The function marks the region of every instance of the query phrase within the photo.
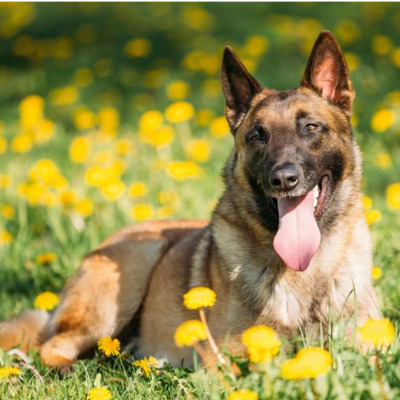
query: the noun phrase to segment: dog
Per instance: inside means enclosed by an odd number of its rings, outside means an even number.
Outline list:
[[[248,327],[260,324],[271,326],[278,334],[290,337],[300,331],[326,330],[332,318],[348,320],[356,315],[359,325],[368,318],[379,318],[380,314],[371,280],[372,254],[369,232],[364,218],[361,197],[362,163],[359,149],[354,139],[350,122],[354,92],[342,51],[330,32],[324,30],[316,40],[299,87],[295,89],[280,91],[262,87],[248,71],[230,47],[224,49],[221,78],[226,105],[226,117],[232,133],[234,148],[223,171],[225,189],[209,221],[182,220],[173,222],[156,221],[126,228],[113,235],[85,258],[79,270],[69,281],[60,296],[60,304],[54,312],[30,311],[0,325],[0,345],[4,350],[18,345],[23,350],[37,348],[45,365],[52,367],[71,364],[104,336],[118,337],[127,327],[134,325],[138,355],[165,358],[172,364],[192,363],[192,348],[177,348],[173,339],[176,328],[184,321],[198,317],[196,312],[183,308],[182,297],[191,287],[208,286],[217,293],[217,302],[207,313],[207,321],[213,335],[221,344],[227,336],[232,339],[231,351],[242,352],[239,336]]]

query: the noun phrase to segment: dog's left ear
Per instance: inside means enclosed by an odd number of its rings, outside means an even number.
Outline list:
[[[240,124],[244,116],[250,108],[251,101],[255,95],[263,90],[262,86],[257,81],[247,70],[243,64],[234,52],[231,47],[227,46],[224,51],[221,72],[221,80],[226,102],[225,112],[227,120],[230,126],[232,133],[234,133]]]
[[[351,116],[352,110],[352,105],[355,94],[349,75],[348,68],[341,49],[333,35],[328,31],[322,31],[318,37],[311,52],[301,84],[301,85],[312,89],[318,92],[321,96],[339,107],[349,116]]]

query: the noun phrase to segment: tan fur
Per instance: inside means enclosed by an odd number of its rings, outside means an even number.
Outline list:
[[[210,221],[151,222],[125,229],[113,235],[85,258],[81,267],[62,292],[60,305],[45,324],[29,314],[0,325],[0,346],[4,348],[20,345],[24,348],[37,347],[44,362],[50,366],[73,363],[81,354],[95,346],[98,339],[105,335],[118,336],[128,327],[135,316],[140,318],[140,329],[137,340],[138,355],[165,358],[171,363],[192,362],[192,348],[176,348],[173,338],[176,328],[189,318],[198,318],[197,312],[184,309],[181,296],[192,286],[208,286],[216,292],[218,301],[206,314],[211,331],[220,344],[234,353],[241,353],[240,335],[249,325],[264,324],[271,326],[280,334],[289,336],[300,331],[314,336],[321,326],[326,330],[331,318],[349,320],[356,314],[358,319],[350,328],[368,318],[380,315],[371,281],[372,250],[361,202],[361,159],[359,150],[352,138],[348,120],[353,92],[347,74],[341,72],[343,58],[336,54],[339,48],[326,32],[317,44],[324,50],[313,49],[314,58],[308,64],[302,87],[286,93],[261,88],[229,49],[224,56],[223,84],[227,101],[227,118],[234,133],[235,149],[224,171],[226,188]],[[340,217],[321,222],[322,242],[309,267],[303,272],[295,272],[286,267],[273,249],[274,231],[266,227],[259,213],[248,174],[251,153],[246,138],[256,122],[260,121],[278,134],[269,139],[277,148],[285,148],[293,139],[294,121],[300,109],[327,123],[331,128],[330,136],[322,136],[319,144],[308,151],[316,163],[323,163],[325,158],[332,154],[340,155],[340,178],[335,189],[335,197],[328,209]],[[343,76],[344,82],[341,86],[334,81],[329,83],[331,99],[324,98],[325,94],[318,93],[318,64],[335,69],[323,73],[323,84],[326,92],[326,76],[331,79]],[[22,338],[21,333],[29,331],[35,327],[33,338]],[[235,91],[246,90],[241,98]],[[330,58],[324,63],[319,59],[326,56]]]

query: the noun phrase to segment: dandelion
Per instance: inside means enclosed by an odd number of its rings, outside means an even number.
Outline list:
[[[392,110],[388,109],[383,109],[378,111],[374,114],[374,115],[371,121],[371,126],[374,131],[379,133],[384,132],[390,128],[394,123],[395,121],[394,117],[394,113]]]
[[[188,121],[194,116],[194,109],[192,105],[187,102],[182,101],[176,102],[171,104],[165,111],[165,116],[168,121],[176,124]]]
[[[142,221],[147,220],[153,217],[154,213],[154,209],[153,208],[150,204],[142,203],[143,204],[138,204],[134,205],[131,209],[130,213],[131,217],[137,221]]]
[[[235,391],[233,392],[229,395],[228,400],[258,400],[258,396],[257,393],[251,390],[245,389],[241,389],[243,390]]]
[[[105,107],[100,110],[98,118],[99,118],[99,123],[102,133],[110,135],[114,135],[117,131],[119,127],[119,114],[118,110],[112,107]]]
[[[372,199],[369,197],[364,195],[362,198],[362,203],[364,211],[366,211],[372,208]]]
[[[107,389],[103,387],[96,387],[98,388],[94,388],[90,389],[89,394],[88,392],[87,400],[110,400],[112,397],[111,392]]]
[[[5,367],[0,367],[0,379],[3,379],[12,376],[17,376],[21,374],[21,370],[19,368],[15,367],[7,366],[3,366]]]
[[[194,139],[190,141],[189,141],[186,148],[187,155],[195,161],[205,163],[203,162],[209,161],[208,160],[210,156],[210,146],[209,142],[205,139]]]
[[[14,217],[14,210],[12,206],[8,204],[4,204],[1,209],[1,213],[3,216],[5,218],[10,220],[11,219]]]
[[[214,116],[214,112],[212,110],[208,109],[201,109],[196,112],[196,123],[200,126],[207,126],[211,121]]]
[[[388,169],[392,167],[392,160],[389,154],[388,153],[380,152],[376,155],[376,156],[374,161],[377,166],[382,169]]]
[[[332,358],[330,353],[326,350],[316,347],[308,347],[299,351],[294,358],[288,360],[281,365],[281,371],[280,375],[284,378],[290,380],[309,379],[313,379],[319,376],[326,374],[330,371],[332,364]]]
[[[76,202],[75,206],[75,210],[79,215],[83,217],[87,217],[91,215],[93,212],[94,207],[93,202],[89,199],[87,197]]]
[[[399,68],[400,68],[400,47],[396,47],[393,51],[392,56],[392,61],[395,66]]]
[[[148,357],[150,358],[142,358],[144,359],[134,361],[134,366],[140,368],[145,374],[147,378],[150,375],[152,366],[153,367],[156,367],[158,364],[157,360],[153,357]]]
[[[183,296],[183,303],[185,307],[192,310],[201,308],[206,307],[211,307],[215,304],[216,300],[216,293],[212,289],[205,287],[194,287],[187,292]]]
[[[59,301],[59,297],[57,294],[47,291],[40,294],[35,298],[34,303],[35,308],[47,311],[49,311],[53,309],[58,305]]]
[[[375,209],[370,209],[372,210],[368,210],[365,214],[366,221],[368,225],[371,225],[377,222],[381,219],[382,216],[380,211]]]
[[[372,273],[372,278],[375,280],[377,280],[381,278],[382,272],[381,268],[377,266],[373,266],[372,268],[371,275]]]
[[[112,339],[109,335],[98,340],[97,345],[99,350],[108,357],[113,356],[118,356],[120,353],[120,343],[118,339]]]
[[[49,97],[51,103],[57,106],[61,106],[74,104],[78,99],[79,97],[79,92],[77,88],[73,86],[67,86],[65,87],[57,88],[51,91]]]
[[[139,198],[145,196],[148,192],[148,188],[146,184],[142,182],[135,182],[133,183],[132,183],[129,189],[129,195],[133,198]]]
[[[150,53],[151,49],[151,45],[150,41],[144,38],[138,38],[130,40],[125,46],[124,49],[125,54],[130,58],[140,58],[145,57]]]
[[[381,319],[368,319],[358,330],[361,340],[364,344],[372,346],[379,348],[390,345],[394,339],[395,333],[394,324],[388,319],[385,318]]]
[[[85,87],[90,85],[93,81],[93,72],[88,68],[80,68],[75,72],[74,77],[74,81],[77,86]]]
[[[229,134],[230,130],[230,129],[225,117],[221,116],[216,118],[211,121],[210,126],[210,131],[213,136],[218,138],[222,138]]]
[[[134,150],[134,146],[133,142],[129,139],[128,138],[124,138],[119,140],[118,140],[115,145],[115,153],[119,156],[125,157],[126,156],[130,154]]]
[[[372,39],[372,49],[375,54],[382,56],[387,55],[392,50],[393,44],[392,40],[388,37],[384,35],[375,35]]]
[[[90,151],[92,146],[92,142],[89,138],[83,137],[76,137],[71,143],[69,149],[69,157],[72,162],[77,163],[84,163],[89,159]]]
[[[175,100],[180,100],[186,98],[188,94],[189,90],[189,86],[186,82],[182,81],[173,81],[168,85],[166,89],[167,95],[170,99]]]
[[[400,182],[396,183],[394,183],[387,186],[386,191],[386,198],[388,206],[392,209],[397,210],[395,209],[400,209]]]
[[[70,189],[62,191],[59,195],[59,201],[63,206],[67,207],[71,206],[75,204],[77,199],[77,195],[75,191],[71,189]]]
[[[33,145],[33,140],[31,136],[26,134],[20,134],[14,138],[11,142],[11,148],[13,152],[18,153],[22,153],[22,154],[26,153],[30,151]]]
[[[181,181],[189,179],[193,179],[199,177],[202,171],[200,167],[196,163],[192,161],[173,161],[168,164],[166,170],[168,175],[172,177],[173,179]]]
[[[139,136],[140,140],[153,146],[157,148],[160,148],[170,144],[174,138],[174,130],[171,126],[167,125],[160,128],[156,130],[150,132],[142,131],[139,132]]]
[[[46,252],[48,253],[39,254],[36,258],[36,262],[39,264],[44,265],[49,264],[53,262],[57,259],[57,255],[56,254],[51,252]]]
[[[206,329],[204,325],[201,321],[197,320],[188,320],[180,325],[176,330],[174,336],[175,343],[179,347],[192,346],[196,343],[207,339]]]
[[[162,127],[163,121],[163,117],[161,113],[159,111],[155,110],[150,110],[145,113],[140,117],[139,122],[139,128],[141,132],[152,132]]]
[[[267,326],[263,325],[257,325],[249,328],[245,330],[242,336],[242,342],[246,347],[249,354],[250,361],[254,363],[260,363],[265,361],[269,361],[279,352],[280,346],[280,342],[276,333],[273,329]]]
[[[96,115],[91,111],[84,108],[80,109],[75,112],[73,118],[75,127],[80,130],[86,130],[90,129],[94,127],[96,123]]]
[[[6,230],[0,230],[0,245],[3,245],[8,244],[12,242],[12,237],[11,233]]]
[[[9,188],[11,184],[11,177],[9,175],[5,174],[0,174],[0,190],[3,190]]]
[[[114,179],[103,183],[100,187],[100,190],[106,200],[110,201],[114,201],[121,197],[124,194],[125,190],[125,185],[122,181],[115,179]]]
[[[217,79],[208,79],[204,81],[203,87],[203,91],[205,95],[205,96],[210,97],[215,97],[213,98],[220,96],[221,92],[221,84],[219,80]]]

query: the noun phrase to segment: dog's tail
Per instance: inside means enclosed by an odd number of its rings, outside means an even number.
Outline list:
[[[0,323],[0,348],[7,350],[11,348],[17,347],[25,352],[31,349],[38,349],[40,344],[42,335],[44,335],[50,316],[50,314],[45,311],[35,310],[29,310],[16,317],[8,321]]]

